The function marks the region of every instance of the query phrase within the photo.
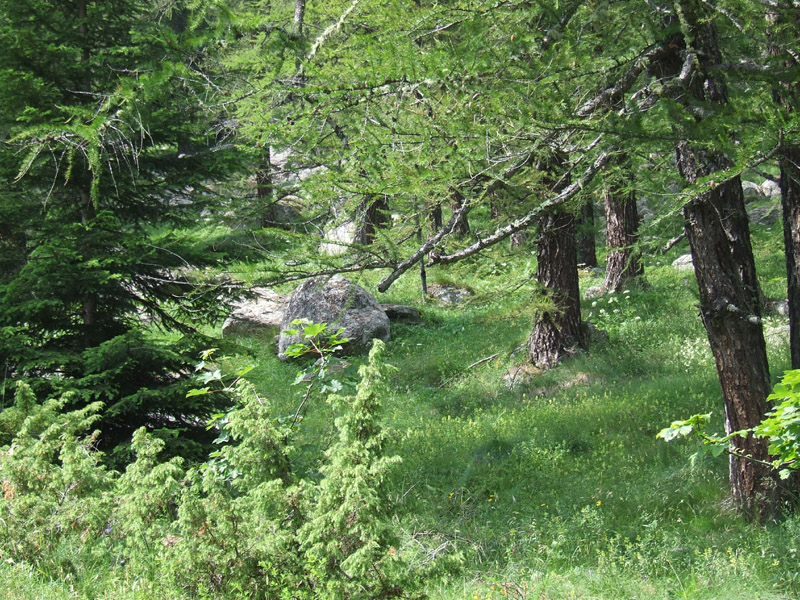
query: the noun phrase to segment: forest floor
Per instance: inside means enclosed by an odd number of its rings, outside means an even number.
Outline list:
[[[428,274],[431,281],[467,285],[475,294],[468,303],[453,307],[421,300],[419,280],[409,274],[378,301],[413,304],[422,308],[423,322],[418,325],[394,325],[385,360],[398,368],[384,403],[385,425],[394,439],[388,451],[403,457],[390,482],[390,494],[406,543],[421,543],[462,565],[453,576],[429,590],[432,598],[498,598],[573,599],[667,598],[784,599],[800,597],[800,519],[796,514],[762,526],[747,522],[729,507],[726,458],[694,457],[700,442],[664,442],[655,436],[672,421],[712,411],[717,432],[722,430],[722,402],[713,361],[699,316],[697,290],[692,272],[673,269],[671,262],[686,249],[685,242],[664,256],[646,257],[645,283],[622,293],[583,302],[582,313],[610,335],[550,372],[532,372],[510,389],[507,373],[525,361],[524,345],[533,325],[535,249],[493,248],[493,255]],[[754,250],[764,291],[771,300],[786,297],[779,225],[754,230]],[[296,367],[278,362],[272,351],[255,342],[259,366],[251,375],[259,388],[286,399],[284,410],[290,414],[298,400],[297,391],[285,387]],[[788,340],[785,335],[767,335],[773,382],[788,368]],[[309,407],[306,426],[321,440],[332,434],[331,417],[324,406]],[[581,292],[602,282],[601,273],[584,270],[581,274]],[[786,324],[786,318],[775,314],[765,317],[765,332]],[[358,283],[372,290],[378,276],[365,275]]]
[[[551,371],[530,373],[509,387],[506,374],[525,361],[524,345],[534,323],[535,248],[494,247],[489,256],[428,273],[431,282],[467,284],[474,294],[467,303],[450,307],[421,299],[418,279],[408,274],[378,301],[418,305],[423,313],[420,325],[394,325],[385,360],[395,367],[383,405],[384,427],[390,437],[387,452],[402,458],[388,479],[388,495],[401,546],[422,546],[427,560],[442,561],[445,574],[426,589],[432,599],[673,599],[779,600],[800,597],[800,516],[790,513],[768,524],[751,524],[730,508],[726,458],[706,455],[694,460],[699,441],[666,443],[655,436],[672,421],[712,411],[716,428],[722,429],[722,403],[714,366],[698,313],[693,273],[672,268],[671,261],[686,249],[679,246],[663,256],[646,257],[645,284],[633,286],[626,292],[583,302],[582,312],[610,335]],[[148,598],[146,581],[135,588],[111,574],[96,575],[101,583],[47,580],[33,570],[0,564],[1,598]],[[250,351],[233,362],[258,365],[247,375],[282,415],[296,412],[303,391],[292,386],[298,366],[280,361],[265,341],[253,338],[241,341]],[[779,225],[754,230],[754,249],[764,292],[773,301],[786,296]],[[306,406],[297,463],[329,446],[334,434],[332,408],[320,401]],[[767,336],[773,383],[789,366],[787,338]],[[601,273],[585,270],[581,274],[581,290],[601,284]],[[765,330],[785,325],[785,316],[766,316]],[[356,281],[373,290],[378,274],[366,274]]]

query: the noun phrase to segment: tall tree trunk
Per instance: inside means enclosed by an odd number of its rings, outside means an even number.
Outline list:
[[[575,237],[574,215],[565,210],[556,210],[540,218],[538,234],[538,261],[537,280],[555,304],[555,309],[543,312],[538,318],[528,342],[528,351],[531,362],[537,367],[546,369],[551,368],[583,346]]]
[[[453,231],[457,236],[461,237],[469,235],[470,231],[470,227],[467,215],[469,211],[467,210],[462,215],[455,224]],[[451,204],[451,209],[454,213],[461,209],[465,201],[464,196],[457,190],[453,190]]]
[[[792,369],[800,369],[800,271],[800,203],[800,146],[788,146],[782,149],[780,162],[781,172],[781,191],[783,215],[783,224],[787,278],[787,288],[789,313],[791,365]]]
[[[800,146],[784,143],[780,152],[780,175],[785,257],[787,276],[787,293],[789,313],[791,365],[793,369],[800,369],[800,162]],[[797,68],[796,56],[783,51],[776,45],[786,33],[792,32],[793,42],[797,41],[796,27],[800,27],[800,11],[787,2],[782,5],[774,4],[767,12],[766,19],[770,30],[776,26],[783,30],[778,34],[770,31],[770,40],[769,54],[777,56],[784,55],[784,65],[789,68]],[[800,88],[797,82],[780,82],[773,93],[775,102],[788,112],[795,112],[798,108],[798,95]]]
[[[740,179],[736,177],[691,201],[684,209],[685,227],[700,292],[700,310],[717,368],[725,405],[725,426],[728,433],[754,427],[762,421],[767,411],[766,397],[770,392],[769,371],[760,315],[758,289],[752,285],[754,270]],[[752,461],[730,456],[730,479],[734,500],[748,514],[754,517],[767,517],[775,508],[776,497],[773,476],[770,468]],[[764,461],[768,460],[768,446],[763,438],[734,437],[731,443],[733,452]],[[687,168],[699,157],[687,144],[681,144],[678,151],[679,165],[684,176],[692,177]],[[744,252],[750,255],[742,263]]]
[[[715,361],[725,406],[725,426],[728,433],[754,427],[762,421],[767,410],[766,398],[770,391],[768,365],[760,315],[760,291],[757,280],[741,183],[739,176],[727,180],[690,201],[684,208],[685,230],[689,242],[700,293],[700,310]],[[727,93],[723,82],[710,76],[708,67],[722,62],[713,21],[702,18],[700,4],[695,0],[684,0],[679,4],[687,38],[674,50],[695,52],[690,64],[691,73],[680,72],[687,90],[684,102],[698,101],[707,105],[727,103]],[[733,499],[745,513],[754,518],[763,518],[776,511],[778,496],[770,467],[737,456],[746,455],[761,461],[768,460],[768,443],[762,438],[736,436],[731,441],[730,478]],[[701,178],[730,166],[730,161],[719,153],[691,146],[686,140],[676,145],[678,169],[687,183],[693,185]]]
[[[581,203],[576,220],[576,233],[577,263],[589,267],[597,267],[598,263],[596,255],[595,227],[594,208],[591,200]]]
[[[96,293],[92,291],[86,291],[81,300],[85,342],[87,346],[93,346],[99,342],[97,327],[98,298]],[[81,222],[88,230],[91,226],[96,217],[95,205],[91,196],[91,175],[87,176],[83,174],[76,179],[76,185],[78,189]],[[81,63],[88,63],[90,56],[88,33],[88,21],[87,0],[79,0],[77,5],[79,24],[79,31],[82,43],[81,58]],[[85,93],[91,90],[91,79],[87,65],[86,77],[83,83]],[[83,260],[87,262],[93,258],[91,249],[87,246],[83,251]]]
[[[638,225],[639,219],[635,196],[632,190],[626,191],[614,182],[612,178],[608,178],[604,191],[604,203],[606,222],[606,242],[608,249],[606,261],[606,273],[602,288],[603,293],[617,292],[625,287],[632,280],[643,274],[643,267],[639,258],[638,252],[635,247],[638,235]]]

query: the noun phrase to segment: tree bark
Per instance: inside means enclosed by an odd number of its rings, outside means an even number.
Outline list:
[[[762,421],[768,409],[766,398],[770,393],[769,370],[761,322],[758,289],[752,285],[751,278],[754,273],[752,253],[746,263],[741,263],[743,251],[749,250],[749,236],[740,179],[736,177],[691,201],[684,209],[685,226],[701,297],[700,310],[715,361],[725,404],[725,426],[728,433],[754,427]],[[772,471],[769,467],[732,456],[730,462],[730,480],[734,499],[747,515],[764,518],[774,511],[776,498]],[[763,461],[768,460],[768,446],[764,438],[734,437],[731,444],[733,452]],[[679,164],[685,175],[687,162],[692,163],[692,150],[684,143],[679,150]]]
[[[293,33],[299,37],[303,37],[304,33],[304,20],[306,5],[306,0],[296,0],[293,21]]]
[[[359,214],[360,226],[354,238],[355,244],[370,245],[374,240],[378,229],[386,226],[389,221],[388,212],[388,201],[386,196],[382,195],[377,199],[363,201],[359,208]]]
[[[540,218],[538,236],[538,261],[537,280],[555,304],[555,309],[543,312],[538,318],[528,342],[528,351],[531,362],[539,368],[548,369],[555,366],[583,346],[575,237],[574,215],[562,209],[556,209]]]
[[[470,234],[470,227],[467,215],[467,210],[462,215],[456,222],[453,231],[457,236],[462,237],[466,236]],[[454,214],[462,207],[465,200],[464,196],[457,190],[453,190],[453,194],[451,202],[451,209]]]
[[[431,228],[433,233],[437,232],[442,228],[443,224],[443,219],[441,203],[438,203],[430,209],[429,214],[429,219]]]
[[[725,406],[725,426],[728,433],[754,427],[762,421],[767,410],[766,396],[770,393],[769,372],[760,315],[760,291],[757,280],[740,177],[736,176],[697,196],[684,207],[685,231],[689,242],[700,293],[700,310],[715,361]],[[708,75],[708,67],[722,62],[713,21],[701,18],[701,10],[696,0],[685,0],[679,4],[688,35],[675,52],[687,52],[680,75],[687,92],[683,101],[688,105],[693,99],[709,106],[727,104],[727,92],[723,82]],[[731,442],[730,477],[733,500],[749,516],[759,519],[772,515],[779,505],[775,482],[770,467],[738,456],[746,455],[760,461],[768,460],[768,445],[765,439],[750,436],[734,437]],[[700,179],[731,166],[727,157],[716,152],[691,146],[687,141],[680,141],[676,147],[678,169],[688,184],[693,185]]]
[[[597,267],[598,263],[596,255],[595,228],[594,208],[591,199],[581,204],[576,220],[576,233],[577,263],[589,267]]]
[[[800,192],[800,146],[784,143],[780,153],[780,176],[785,256],[787,276],[787,293],[789,312],[791,368],[800,369],[800,271]],[[769,27],[778,26],[786,32],[795,32],[800,24],[800,11],[787,3],[782,6],[774,5],[767,11],[766,19]],[[778,84],[773,94],[775,102],[785,110],[791,113],[797,110],[800,87],[797,83],[783,81]],[[779,49],[775,32],[770,31],[771,44],[768,50],[769,54],[777,56],[784,55],[784,66],[791,68],[798,66],[795,57]]]
[[[791,366],[794,369],[800,369],[800,271],[800,204],[800,146],[790,146],[783,149],[780,162],[781,170],[781,191],[783,215],[783,224],[787,278],[787,289],[789,313]]]
[[[606,222],[606,242],[608,249],[606,261],[606,274],[602,287],[603,293],[614,293],[620,291],[632,280],[643,275],[643,268],[635,246],[638,236],[638,227],[639,219],[635,196],[632,191],[625,191],[613,182],[608,182],[604,190],[604,203]]]

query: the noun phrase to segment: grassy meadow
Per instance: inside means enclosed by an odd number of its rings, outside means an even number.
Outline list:
[[[692,459],[697,447],[694,442],[662,442],[655,435],[673,420],[712,411],[718,428],[722,428],[722,404],[714,366],[698,314],[696,288],[692,273],[671,268],[672,259],[686,251],[685,242],[666,254],[645,257],[646,283],[614,296],[584,301],[582,310],[609,333],[607,338],[550,372],[533,372],[509,387],[506,374],[525,360],[524,346],[535,318],[535,247],[510,250],[504,243],[476,259],[428,271],[429,282],[458,282],[475,292],[470,302],[454,307],[421,300],[418,276],[410,272],[378,301],[418,305],[423,317],[421,325],[394,325],[385,360],[395,367],[383,405],[383,425],[389,436],[387,453],[403,458],[391,471],[386,485],[395,527],[403,548],[417,548],[422,561],[442,561],[441,574],[425,586],[429,597],[436,600],[743,599],[779,600],[800,597],[800,514],[765,524],[750,524],[730,509],[725,457]],[[183,598],[181,590],[161,588],[156,578],[98,560],[81,571],[53,572],[28,563],[2,562],[0,598]],[[247,376],[282,416],[294,414],[303,392],[292,385],[298,366],[280,362],[264,339],[240,340],[245,351],[226,362],[227,369],[257,365]],[[294,451],[296,465],[310,465],[335,436],[331,407],[319,400],[307,406]],[[785,295],[780,224],[754,230],[754,245],[764,292],[773,300]],[[769,339],[770,364],[775,382],[788,366],[788,339]],[[257,280],[258,264],[232,264],[233,276]],[[581,272],[581,291],[602,283],[602,274],[588,270]],[[373,291],[380,274],[367,273],[352,278]],[[766,317],[765,328],[784,324],[783,316]],[[230,598],[248,598],[247,590],[230,589]]]

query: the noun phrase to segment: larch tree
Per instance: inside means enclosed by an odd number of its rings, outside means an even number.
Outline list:
[[[639,218],[637,205],[633,187],[627,184],[633,175],[623,169],[610,169],[603,174],[603,195],[606,224],[606,245],[608,249],[606,260],[606,271],[602,288],[603,293],[615,293],[622,290],[633,281],[642,276],[644,271],[637,247]]]
[[[759,424],[767,411],[766,397],[770,392],[769,370],[761,320],[760,293],[755,268],[740,176],[731,170],[734,165],[722,148],[702,143],[702,135],[714,128],[712,121],[724,118],[729,99],[726,82],[711,70],[723,62],[716,23],[704,5],[693,0],[685,0],[676,4],[674,13],[667,17],[666,35],[661,42],[670,52],[657,65],[657,76],[673,78],[678,104],[685,111],[683,120],[672,121],[677,135],[676,152],[678,170],[689,186],[696,186],[683,210],[686,234],[690,247],[700,294],[700,311],[717,369],[725,407],[725,428],[728,433],[749,429]],[[730,479],[733,498],[745,513],[759,519],[776,512],[779,497],[770,467],[767,440],[749,434],[731,438]]]

